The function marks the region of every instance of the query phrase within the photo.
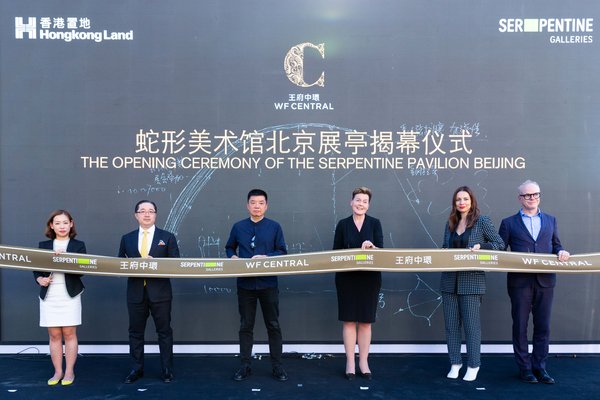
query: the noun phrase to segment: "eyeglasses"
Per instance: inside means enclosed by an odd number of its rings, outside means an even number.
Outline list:
[[[527,200],[535,199],[539,199],[541,197],[541,193],[540,192],[536,192],[538,193],[519,194],[519,197],[523,198]]]
[[[156,213],[156,211],[154,210],[140,210],[135,212],[137,213],[135,214],[146,214],[151,215]]]
[[[251,238],[250,247],[253,251],[256,247],[255,242],[255,235]]]

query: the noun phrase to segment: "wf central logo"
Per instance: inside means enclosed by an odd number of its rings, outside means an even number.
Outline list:
[[[28,22],[24,24],[24,19],[21,17],[15,17],[15,39],[23,39],[25,33],[27,34],[29,39],[36,39],[37,37],[36,30],[37,26],[37,22],[35,17],[28,17]]]
[[[325,59],[325,47],[324,43],[316,45],[312,43],[306,42],[293,46],[288,52],[284,60],[284,69],[287,76],[290,81],[297,86],[306,88],[317,85],[318,86],[325,87],[325,74],[323,71],[319,77],[314,83],[307,83],[304,79],[304,54],[305,48],[311,48],[317,50],[322,58]]]

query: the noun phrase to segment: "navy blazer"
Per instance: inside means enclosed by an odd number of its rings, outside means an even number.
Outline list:
[[[133,303],[138,303],[142,302],[144,294],[144,280],[146,283],[146,288],[149,300],[153,302],[168,301],[172,300],[172,290],[169,278],[141,278],[129,277],[127,284],[127,301]],[[180,255],[176,238],[172,233],[155,227],[153,240],[149,251],[149,255],[154,258],[179,258]],[[125,258],[141,258],[138,247],[139,228],[124,235],[121,240],[118,257]]]
[[[81,274],[65,273],[65,278],[66,288],[69,296],[74,297],[83,292],[84,286],[81,280]],[[85,242],[81,241],[71,238],[67,246],[67,252],[72,253],[77,253],[86,254]],[[42,249],[53,250],[53,240],[49,240],[45,241],[39,242],[38,248]],[[50,272],[33,271],[33,275],[36,282],[38,277],[49,277]],[[48,287],[40,286],[40,293],[39,295],[40,299],[44,300],[48,291]]]
[[[545,213],[540,212],[541,222],[541,228],[537,240],[534,240],[522,220],[520,212],[510,217],[504,218],[500,226],[499,233],[506,245],[506,248],[516,252],[526,252],[537,253],[558,254],[563,248],[560,242],[558,235],[557,223],[555,217]],[[524,287],[530,284],[532,280],[537,280],[540,286],[545,287],[554,287],[556,283],[556,274],[538,273],[507,273],[507,283],[509,287]]]
[[[443,272],[441,276],[440,289],[442,292],[459,294],[485,294],[486,289],[485,276],[484,271],[458,271],[454,272]],[[503,250],[505,245],[501,237],[497,234],[492,222],[488,216],[480,216],[474,224],[469,230],[468,248],[480,243],[481,249],[494,250]],[[442,248],[450,248],[450,240],[451,234],[448,223],[446,224]]]

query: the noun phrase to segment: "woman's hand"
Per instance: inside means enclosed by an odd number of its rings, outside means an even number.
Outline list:
[[[47,277],[38,277],[36,280],[40,286],[46,287],[50,286],[49,285],[52,281],[52,275],[51,275]]]
[[[471,251],[475,251],[480,249],[481,247],[479,243],[477,244],[476,244],[472,247],[470,249]]]
[[[361,248],[361,249],[365,250],[366,249],[377,249],[377,247],[371,242],[372,241],[366,240],[362,243]]]

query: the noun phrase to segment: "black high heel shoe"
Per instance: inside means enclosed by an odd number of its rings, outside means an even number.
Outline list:
[[[347,380],[351,381],[355,380],[356,376],[356,374],[354,373],[345,373],[345,376]]]
[[[372,380],[372,373],[370,372],[364,373],[361,371],[360,370],[359,374],[361,377],[367,380]]]

